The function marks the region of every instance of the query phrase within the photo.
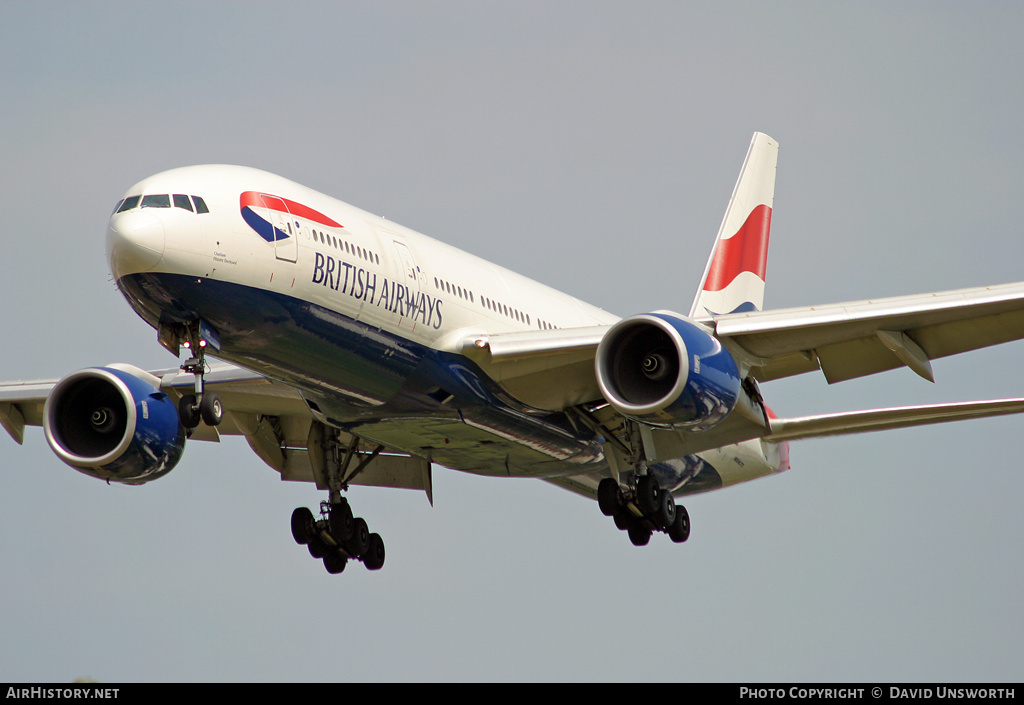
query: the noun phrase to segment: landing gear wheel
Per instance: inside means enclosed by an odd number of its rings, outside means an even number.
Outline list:
[[[199,413],[203,421],[209,426],[213,427],[219,425],[223,419],[224,413],[222,404],[219,396],[215,393],[204,393],[202,400],[199,406]]]
[[[310,554],[313,558],[323,558],[331,552],[332,548],[325,544],[319,536],[316,536],[310,540],[307,547]]]
[[[680,543],[684,542],[688,539],[690,531],[690,523],[687,510],[681,505],[676,507],[676,515],[673,524],[668,530],[668,535],[673,542]]]
[[[367,569],[372,570],[378,570],[383,566],[385,559],[385,550],[383,541],[378,533],[371,533],[368,539],[368,546],[363,558],[364,563]]]
[[[650,530],[638,523],[635,523],[627,529],[630,540],[635,546],[643,546],[648,544],[650,540],[652,532]]]
[[[351,537],[346,542],[345,547],[349,554],[358,558],[364,556],[367,550],[369,541],[369,533],[367,524],[363,518],[355,518],[353,521],[353,529]]]
[[[628,512],[625,508],[620,508],[614,515],[613,517],[616,528],[620,530],[626,530],[635,522]]]
[[[315,535],[315,520],[311,510],[305,507],[299,507],[293,511],[291,518],[291,529],[294,540],[300,545],[309,544]]]
[[[350,506],[347,500],[343,498],[340,502],[331,506],[328,523],[330,533],[337,543],[343,544],[352,536],[354,529],[354,517]]]
[[[658,507],[658,502],[660,491],[656,478],[651,475],[643,475],[638,478],[636,487],[637,503],[642,512],[646,515],[653,514]]]
[[[619,498],[619,489],[618,482],[611,478],[603,478],[599,484],[597,492],[597,498],[601,512],[606,516],[614,516],[620,505]]]
[[[338,574],[344,571],[348,560],[346,557],[335,550],[331,550],[327,555],[323,556],[323,563],[328,573],[333,574]]]
[[[201,420],[200,412],[195,395],[183,395],[178,404],[178,414],[181,425],[187,429],[195,429],[199,424]]]
[[[676,507],[673,497],[669,491],[663,490],[659,492],[659,497],[657,509],[654,515],[654,521],[658,527],[667,532],[674,524],[676,515]]]

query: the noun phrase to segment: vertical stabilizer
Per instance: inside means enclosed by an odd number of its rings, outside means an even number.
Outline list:
[[[754,133],[748,152],[716,238],[715,245],[690,312],[692,317],[761,310],[764,296],[765,276],[778,149],[778,143],[763,133]]]

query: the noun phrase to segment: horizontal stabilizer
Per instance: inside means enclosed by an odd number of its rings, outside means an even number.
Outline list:
[[[771,431],[763,440],[774,442],[884,430],[1019,413],[1024,412],[1024,398],[976,401],[942,404],[899,407],[846,412],[784,419],[771,419],[770,425]]]

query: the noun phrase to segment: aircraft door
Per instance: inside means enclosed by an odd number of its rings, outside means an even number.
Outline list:
[[[395,240],[394,242],[402,267],[404,276],[403,281],[410,290],[416,291],[420,290],[420,273],[419,269],[416,265],[410,250],[405,243]]]
[[[260,197],[263,204],[268,210],[268,216],[273,227],[275,239],[275,255],[277,259],[290,262],[297,262],[297,244],[299,233],[297,224],[291,216],[286,204],[282,199],[262,193]]]

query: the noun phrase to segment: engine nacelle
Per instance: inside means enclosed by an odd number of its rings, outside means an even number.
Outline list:
[[[69,375],[56,384],[48,397],[44,407],[43,424],[47,442],[61,460],[85,474],[102,479],[129,484],[141,484],[165,475],[176,465],[184,449],[186,434],[179,421],[176,405],[169,397],[145,379],[121,369],[105,367],[83,369]]]
[[[634,316],[621,320],[610,328],[598,346],[595,364],[598,384],[607,401],[620,413],[627,417],[649,425],[696,430],[706,430],[725,419],[735,406],[741,392],[741,379],[735,361],[716,338],[694,323],[680,316],[664,313],[653,313]]]

